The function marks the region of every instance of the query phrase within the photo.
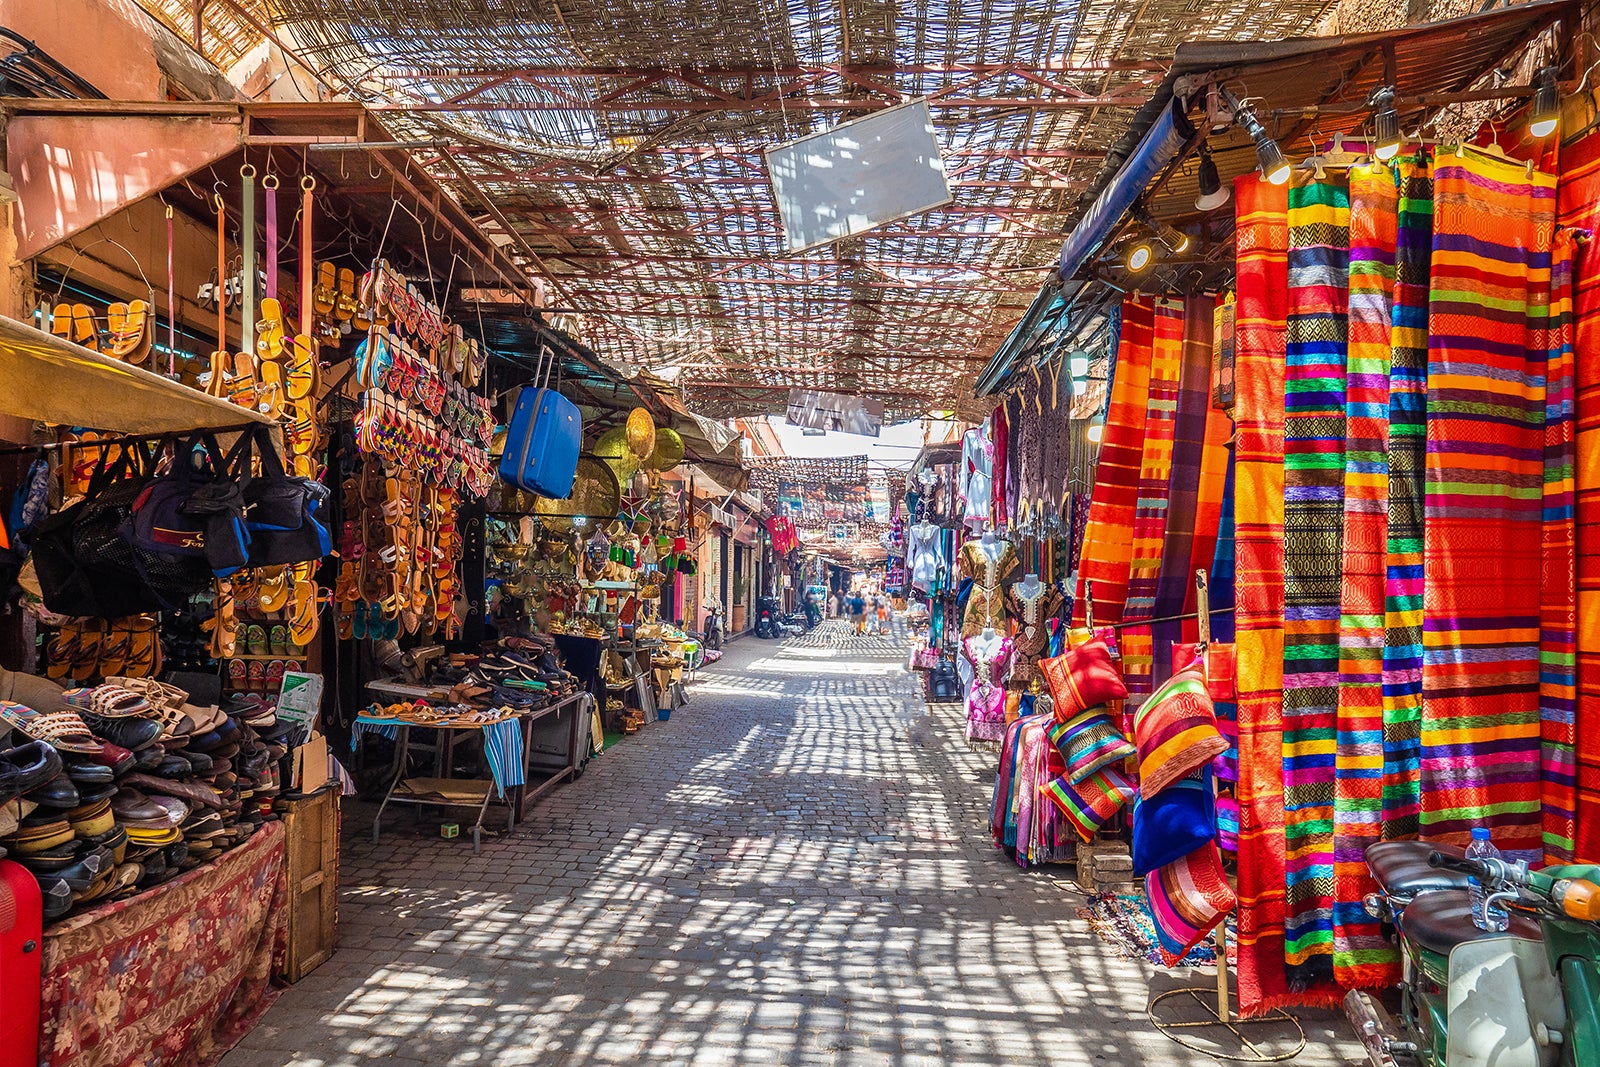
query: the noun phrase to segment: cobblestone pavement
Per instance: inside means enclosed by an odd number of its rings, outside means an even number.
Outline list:
[[[598,757],[579,781],[556,788],[509,839],[488,840],[477,858],[466,841],[431,838],[401,817],[379,847],[366,837],[370,808],[347,808],[339,952],[283,996],[222,1067],[661,1064],[668,1065],[1134,1065],[1215,1064],[1156,1033],[1145,1013],[1153,991],[1189,983],[1210,988],[1211,972],[1165,972],[1120,958],[1073,914],[1081,899],[1064,880],[1070,867],[1024,873],[990,844],[986,827],[993,759],[967,750],[952,711],[925,712],[898,639],[847,637],[835,622],[786,644],[742,639],[691,688],[691,704]],[[1305,1014],[1310,1044],[1295,1062],[1315,1065],[1356,1062],[1342,1019],[1326,1012]],[[1252,1029],[1253,1039],[1286,1051],[1279,1027]]]

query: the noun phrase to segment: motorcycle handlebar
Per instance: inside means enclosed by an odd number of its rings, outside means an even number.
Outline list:
[[[1499,859],[1478,860],[1453,856],[1435,851],[1430,853],[1429,866],[1439,869],[1453,870],[1473,876],[1487,886],[1509,885],[1527,888],[1533,884],[1525,865],[1508,863]]]

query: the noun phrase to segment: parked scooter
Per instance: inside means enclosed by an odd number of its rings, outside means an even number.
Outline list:
[[[1401,1017],[1397,1022],[1368,992],[1351,991],[1344,1002],[1373,1067],[1600,1067],[1600,865],[1569,865],[1531,872],[1525,862],[1467,859],[1459,848],[1400,840],[1370,845],[1365,856],[1380,891],[1365,898],[1367,912],[1396,928],[1402,955]],[[1484,911],[1503,906],[1511,917],[1508,930],[1483,929],[1474,921],[1470,888],[1475,877],[1485,889]]]
[[[708,650],[717,651],[722,648],[724,637],[724,630],[723,607],[719,600],[710,600],[704,606],[708,613],[704,631],[700,636],[701,643]]]
[[[781,611],[781,601],[775,597],[759,597],[756,602],[757,619],[754,627],[757,638],[770,639],[782,636]]]

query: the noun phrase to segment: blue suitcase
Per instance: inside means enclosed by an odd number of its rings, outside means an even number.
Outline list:
[[[501,478],[509,483],[552,499],[563,499],[571,495],[582,438],[582,417],[576,405],[552,389],[529,387],[522,389],[509,425],[499,469]]]

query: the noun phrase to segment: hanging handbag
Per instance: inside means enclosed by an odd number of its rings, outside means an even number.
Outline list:
[[[33,557],[45,605],[52,613],[77,616],[112,618],[173,608],[143,580],[135,545],[124,535],[136,500],[146,487],[155,464],[155,450],[141,442],[121,447],[115,460],[107,463],[108,448],[102,450],[83,500],[40,521],[33,536]]]
[[[244,525],[244,499],[242,489],[227,469],[222,453],[213,435],[202,433],[176,441],[169,471],[152,479],[135,501],[125,535],[133,542],[142,577],[164,599],[180,602],[207,584],[212,576],[227,577],[247,563],[248,534]]]
[[[268,427],[259,426],[243,436],[228,461],[231,470],[245,481],[246,523],[250,534],[249,564],[256,567],[320,560],[332,552],[331,534],[319,515],[329,495],[327,487],[314,479],[287,475]],[[260,457],[260,471],[250,475],[252,457]]]
[[[912,670],[927,671],[933,670],[939,663],[939,653],[936,648],[926,647],[917,649],[913,652],[911,666]]]
[[[540,366],[544,371],[544,385],[530,385],[521,391],[508,428],[499,470],[502,480],[552,499],[566,499],[572,492],[582,435],[582,416],[572,402],[547,386],[556,357],[548,348],[542,348]]]
[[[933,669],[929,671],[927,678],[929,700],[936,701],[957,701],[961,699],[961,683],[954,659],[941,657]]]

